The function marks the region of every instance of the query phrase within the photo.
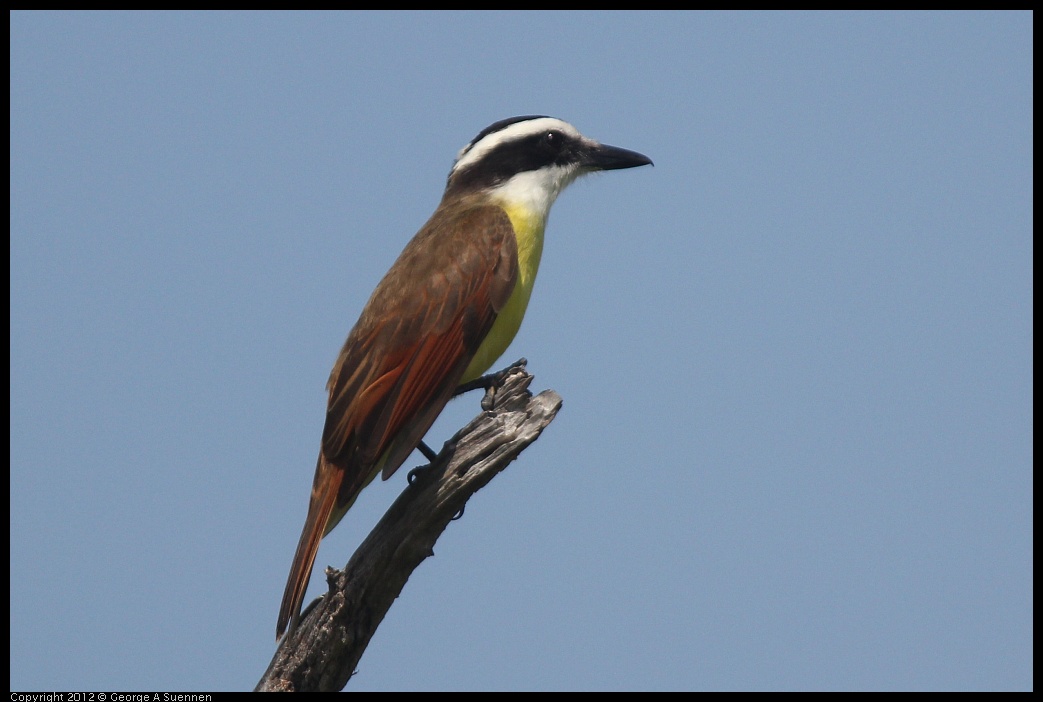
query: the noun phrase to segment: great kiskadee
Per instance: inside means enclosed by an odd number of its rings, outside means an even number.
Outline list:
[[[410,242],[373,292],[339,354],[328,381],[328,407],[307,517],[288,578],[277,625],[277,638],[297,622],[320,540],[337,525],[361,491],[379,472],[387,480],[415,449],[459,385],[479,378],[504,352],[520,327],[540,262],[549,210],[561,191],[583,173],[652,164],[647,156],[587,139],[567,122],[544,116],[522,116],[499,121],[486,128],[459,152],[436,211]]]

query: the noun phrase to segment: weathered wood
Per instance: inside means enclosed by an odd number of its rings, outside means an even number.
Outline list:
[[[255,691],[339,691],[347,684],[372,636],[415,568],[433,553],[434,544],[452,519],[462,511],[468,499],[518,456],[554,418],[563,400],[551,389],[534,396],[527,389],[533,378],[526,372],[524,358],[498,375],[482,401],[483,412],[448,440],[430,466],[414,473],[415,477],[352,556],[344,570],[326,569],[329,591],[306,609],[297,628],[284,636],[269,667]]]

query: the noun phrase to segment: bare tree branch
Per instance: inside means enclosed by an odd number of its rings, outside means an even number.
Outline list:
[[[415,568],[433,553],[433,546],[454,516],[460,513],[469,498],[519,455],[554,418],[563,401],[552,389],[533,396],[527,389],[533,377],[526,372],[524,359],[497,374],[482,401],[483,412],[448,440],[430,467],[415,472],[416,476],[356,551],[343,571],[327,568],[329,591],[306,609],[297,628],[284,636],[269,667],[254,691],[339,691],[347,684],[372,636]]]

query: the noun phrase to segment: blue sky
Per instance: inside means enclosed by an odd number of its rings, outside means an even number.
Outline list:
[[[599,140],[649,154],[656,166],[583,179],[563,194],[551,214],[543,263],[525,324],[500,365],[527,356],[535,390],[553,388],[565,398],[561,413],[535,445],[473,500],[410,580],[375,636],[349,687],[358,690],[777,690],[868,689],[1023,690],[1032,689],[1032,15],[1025,13],[892,14],[366,13],[15,13],[11,15],[11,688],[18,690],[231,690],[252,688],[272,656],[278,604],[305,513],[325,407],[324,384],[340,346],[376,282],[437,203],[455,152],[492,121],[517,114],[553,114]],[[370,487],[319,552],[317,566],[341,565],[405,485],[405,471]],[[427,437],[436,446],[478,411],[476,396],[454,401]]]

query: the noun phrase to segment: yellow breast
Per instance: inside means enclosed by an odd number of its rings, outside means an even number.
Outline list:
[[[543,249],[546,218],[521,207],[506,205],[502,208],[507,212],[515,232],[519,263],[517,284],[510,297],[462,378],[463,383],[479,377],[489,369],[508,347],[519,329],[531,295]]]

